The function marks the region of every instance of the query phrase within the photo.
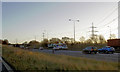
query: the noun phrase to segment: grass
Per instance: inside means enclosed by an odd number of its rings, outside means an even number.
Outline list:
[[[24,70],[117,70],[118,68],[118,63],[112,62],[97,61],[95,60],[84,58],[79,57],[75,57],[63,55],[58,55],[43,53],[33,52],[26,50],[21,49],[13,47],[3,46],[3,58],[11,65],[17,70],[21,70],[19,71]]]

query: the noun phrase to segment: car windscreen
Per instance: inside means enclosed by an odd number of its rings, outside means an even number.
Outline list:
[[[114,49],[112,46],[111,49]]]
[[[96,49],[98,48],[95,47],[87,47],[84,49],[93,49],[91,48]]]
[[[84,49],[91,49],[91,47],[87,47]]]
[[[61,46],[65,47],[68,46],[64,44]]]

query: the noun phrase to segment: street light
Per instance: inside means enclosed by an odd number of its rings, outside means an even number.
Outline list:
[[[79,20],[75,20],[69,19],[69,21],[73,21],[74,25],[74,44],[75,42],[75,22],[79,22]]]

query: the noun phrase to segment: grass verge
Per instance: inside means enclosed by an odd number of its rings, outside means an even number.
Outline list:
[[[63,55],[56,55],[43,53],[33,52],[17,48],[13,47],[4,46],[2,47],[3,49],[3,58],[11,65],[17,70],[21,70],[19,71],[24,70],[63,70],[61,71],[66,70],[117,70],[118,68],[118,64],[113,62],[95,61],[97,60],[88,59],[79,57],[75,57]]]

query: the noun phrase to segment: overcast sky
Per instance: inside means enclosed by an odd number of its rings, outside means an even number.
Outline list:
[[[3,39],[8,39],[11,43],[15,43],[16,38],[20,44],[21,43],[25,41],[27,41],[34,40],[36,35],[36,39],[39,41],[43,40],[42,39],[42,33],[45,32],[45,37],[50,39],[51,38],[60,38],[60,39],[65,36],[72,38],[73,38],[73,22],[70,22],[69,19],[79,19],[80,21],[81,22],[76,22],[76,40],[78,41],[81,36],[83,36],[87,38],[89,37],[91,33],[89,32],[88,31],[92,30],[89,28],[92,24],[93,21],[94,25],[94,26],[98,27],[95,29],[100,32],[95,33],[104,35],[106,39],[108,39],[110,31],[110,28],[106,26],[110,26],[111,28],[111,32],[112,34],[116,34],[116,38],[118,34],[117,30],[118,22],[117,18],[118,14],[118,3],[116,2],[3,2],[2,5],[2,29]]]

